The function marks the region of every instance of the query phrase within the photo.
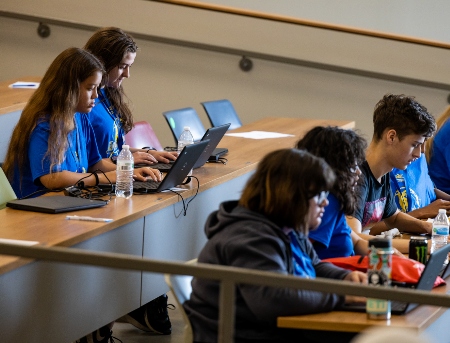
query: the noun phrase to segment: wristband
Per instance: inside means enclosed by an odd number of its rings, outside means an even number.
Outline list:
[[[98,186],[99,184],[99,178],[96,171],[95,171],[91,174],[93,174],[96,180],[95,186]]]

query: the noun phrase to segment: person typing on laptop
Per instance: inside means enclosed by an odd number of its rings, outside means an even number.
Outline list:
[[[247,182],[238,201],[228,201],[221,204],[219,209],[210,214],[205,225],[205,230],[208,240],[199,255],[198,262],[267,271],[304,278],[326,277],[332,279],[364,283],[367,279],[365,273],[348,271],[320,261],[307,237],[309,231],[314,229],[320,224],[324,209],[328,204],[327,196],[336,176],[324,160],[304,151],[296,149],[283,149],[271,152],[261,160],[255,172]],[[277,328],[276,321],[278,316],[297,315],[330,311],[347,302],[363,300],[359,297],[347,296],[298,289],[240,284],[236,286],[235,336],[233,342],[349,342],[351,334],[327,331],[287,330]],[[198,278],[192,280],[192,291],[190,299],[183,304],[193,328],[194,342],[211,343],[217,341],[218,329],[218,300],[221,286],[216,281]]]
[[[122,82],[126,78],[130,78],[130,69],[135,59],[138,48],[132,37],[119,28],[110,27],[100,29],[92,35],[84,47],[100,59],[104,64],[106,72],[102,80],[96,105],[92,110],[89,119],[94,130],[99,151],[103,158],[110,158],[114,163],[125,142],[125,134],[133,128],[133,117],[130,109],[126,102]],[[157,151],[151,147],[143,149],[136,147],[130,147],[136,165],[142,164],[149,165],[159,162],[168,163],[175,160],[177,156],[177,152]]]
[[[116,182],[115,165],[107,160],[102,159],[98,151],[93,131],[87,117],[94,106],[98,88],[104,71],[102,63],[94,56],[85,50],[77,48],[68,48],[58,55],[45,73],[39,87],[31,97],[24,109],[11,137],[3,168],[18,198],[39,195],[47,189],[59,189],[73,185],[83,178],[84,186],[93,186],[100,183]],[[135,171],[135,179],[144,181],[146,177],[161,181],[160,172],[147,167]],[[98,169],[103,172],[95,173]]]

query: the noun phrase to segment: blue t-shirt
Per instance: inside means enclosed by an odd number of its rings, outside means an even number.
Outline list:
[[[293,275],[309,278],[316,278],[316,272],[312,263],[311,258],[308,254],[304,252],[298,240],[297,233],[291,229],[287,234],[290,239],[290,243],[292,254],[293,264],[294,268]]]
[[[19,172],[16,168],[12,186],[18,198],[24,197],[34,192],[45,188],[41,183],[39,178],[50,173],[50,164],[49,157],[45,155],[48,149],[48,139],[50,131],[49,121],[38,123],[30,137],[28,156],[28,160],[23,169],[22,180],[20,185]],[[101,160],[101,157],[98,151],[93,130],[85,114],[76,113],[74,117],[75,129],[69,133],[67,138],[69,145],[65,154],[65,158],[62,164],[53,167],[53,172],[68,171],[81,173],[87,171],[89,167]],[[36,196],[43,194],[39,193]]]
[[[426,159],[424,154],[421,154],[420,158],[414,161],[408,166],[406,170],[401,170],[394,168],[390,173],[390,180],[392,193],[394,194],[395,201],[399,210],[405,213],[428,205],[436,200],[435,187],[428,173],[428,168]]]
[[[431,158],[429,164],[429,174],[437,189],[441,190],[447,193],[450,193],[450,124],[450,120],[447,120],[444,124],[435,135],[431,152]]]
[[[99,96],[96,100],[95,106],[89,114],[89,119],[94,130],[99,152],[103,158],[117,157],[121,149],[123,144],[125,144],[125,133],[123,129],[122,124],[116,110],[111,105],[106,96],[104,89],[100,89]]]
[[[348,225],[343,211],[340,207],[340,202],[331,192],[328,197],[329,205],[325,207],[325,211],[321,223],[318,228],[310,231],[308,236],[313,242],[314,248],[320,259],[351,256],[354,255],[353,244],[351,236],[351,229]]]

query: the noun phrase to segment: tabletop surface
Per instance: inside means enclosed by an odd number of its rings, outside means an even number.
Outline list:
[[[424,330],[447,311],[447,308],[425,305],[420,305],[405,315],[392,315],[390,320],[378,320],[368,319],[366,313],[346,311],[335,311],[324,313],[296,316],[278,317],[277,323],[278,327],[285,328],[308,329],[315,329],[335,331],[354,332],[359,332],[371,326],[392,327],[406,328],[416,330],[418,333]],[[450,292],[449,277],[446,284],[432,289],[432,293],[444,294]]]
[[[59,214],[48,214],[16,210],[10,208],[0,209],[0,238],[14,239],[39,242],[48,246],[72,246],[96,236],[109,231],[173,204],[179,201],[178,196],[172,193],[159,193],[144,195],[133,195],[131,199],[113,198],[109,204],[100,208],[79,211]],[[229,149],[229,153],[224,156],[228,160],[227,164],[217,163],[206,163],[202,168],[194,169],[193,175],[199,177],[201,192],[240,176],[255,169],[256,165],[267,152],[282,148],[293,147],[298,138],[311,128],[318,125],[338,125],[345,128],[354,128],[354,121],[343,121],[291,118],[273,118],[269,117],[241,127],[231,132],[245,132],[256,130],[282,133],[293,135],[288,137],[257,140],[245,138],[224,136],[218,147],[225,147]],[[0,274],[27,263],[25,259],[1,255],[0,260]],[[107,223],[79,221],[69,221],[64,218],[69,214],[85,215],[94,217],[113,218],[112,222]],[[196,181],[182,187],[189,189],[182,194],[184,198],[195,195]]]
[[[20,81],[24,81],[39,82],[41,79],[41,77],[23,77],[23,78],[11,80],[0,82],[0,115],[16,111],[22,110],[26,104],[31,95],[34,93],[35,89],[30,89],[12,88],[8,87],[15,82]]]

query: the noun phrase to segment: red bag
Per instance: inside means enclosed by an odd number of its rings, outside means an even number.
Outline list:
[[[395,281],[410,284],[417,284],[421,274],[424,269],[424,264],[414,260],[393,255],[392,260],[391,279]],[[329,258],[321,261],[328,262],[345,269],[356,271],[367,272],[368,262],[368,255],[361,259],[361,256],[351,256],[347,257]],[[445,285],[446,283],[439,275],[434,283],[434,287],[441,285]]]

